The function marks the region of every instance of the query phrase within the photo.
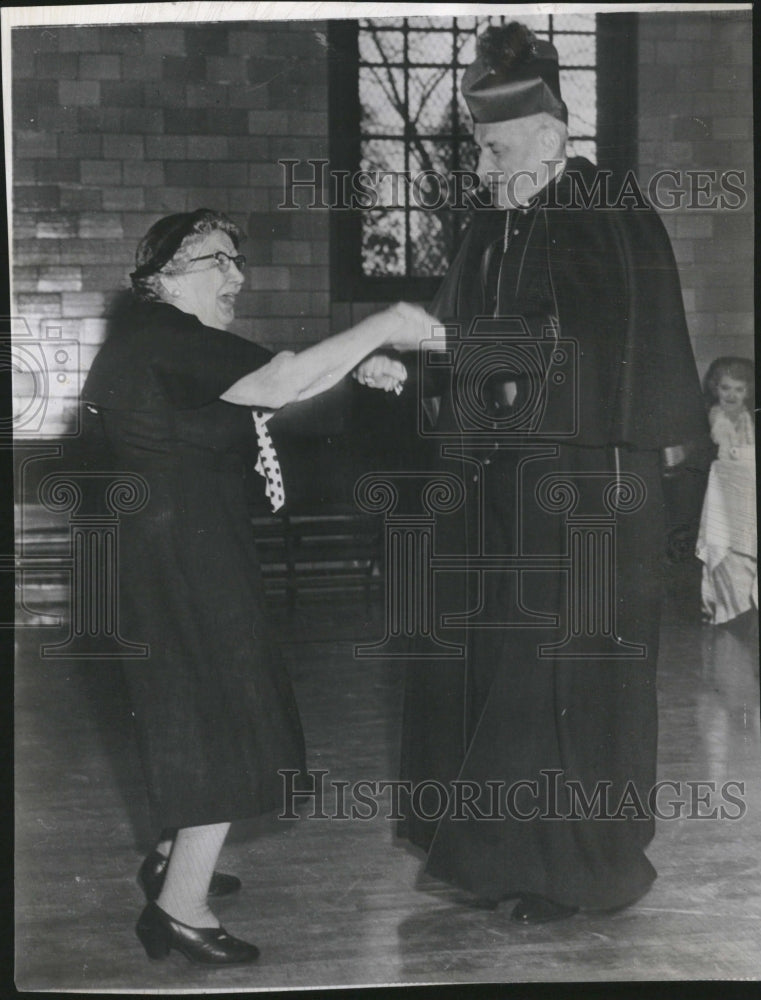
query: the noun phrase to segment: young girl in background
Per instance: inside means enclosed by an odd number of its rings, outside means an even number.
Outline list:
[[[696,548],[697,557],[704,563],[702,581],[702,606],[705,619],[712,624],[725,623],[758,605],[756,545],[755,440],[753,417],[754,369],[749,359],[722,356],[713,362],[705,378],[706,393],[712,405],[709,414],[712,439],[718,447],[718,455],[711,467]]]

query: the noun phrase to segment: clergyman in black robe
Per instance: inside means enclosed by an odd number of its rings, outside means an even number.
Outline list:
[[[657,732],[656,673],[665,535],[662,458],[706,434],[705,418],[672,249],[660,219],[640,198],[623,198],[609,208],[595,196],[595,167],[585,159],[565,159],[566,109],[560,98],[556,52],[518,25],[490,30],[462,84],[482,151],[478,173],[494,177],[494,207],[479,209],[431,310],[449,328],[449,353],[425,370],[435,401],[439,469],[457,474],[464,485],[464,504],[437,522],[436,555],[461,555],[463,569],[437,573],[437,612],[453,615],[447,637],[463,642],[464,658],[411,659],[406,672],[401,777],[425,789],[400,825],[400,833],[427,851],[426,872],[493,902],[518,897],[514,919],[538,923],[584,910],[611,910],[630,904],[646,892],[656,874],[644,851],[654,832]],[[535,168],[543,156],[542,167],[522,185],[518,170]],[[448,790],[449,804],[441,806],[441,786]]]

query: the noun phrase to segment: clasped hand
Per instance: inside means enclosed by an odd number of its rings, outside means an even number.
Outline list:
[[[393,391],[398,395],[402,391],[408,374],[405,366],[401,361],[381,353],[376,353],[365,359],[353,372],[353,376],[360,384],[388,392]]]
[[[443,332],[436,319],[421,308],[404,302],[400,302],[381,314],[385,319],[397,319],[397,327],[390,335],[387,342],[389,347],[399,351],[417,350],[423,342],[443,338]],[[399,395],[402,391],[408,374],[405,366],[400,360],[378,351],[363,360],[353,373],[353,377],[361,384],[388,392],[392,391]]]

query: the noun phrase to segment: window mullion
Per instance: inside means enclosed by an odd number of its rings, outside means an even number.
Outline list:
[[[409,24],[408,19],[404,17],[403,26],[403,53],[404,75],[404,165],[405,177],[411,176],[410,153],[410,144],[411,132],[409,110],[409,85],[410,73],[409,50]],[[405,275],[410,276],[412,271],[411,234],[410,201],[407,185],[405,183],[404,212],[404,245]]]

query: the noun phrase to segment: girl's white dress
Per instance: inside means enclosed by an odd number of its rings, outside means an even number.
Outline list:
[[[749,411],[743,410],[737,422],[733,422],[718,405],[709,414],[712,438],[719,448],[718,457],[711,465],[696,547],[696,555],[704,563],[702,579],[702,604],[704,616],[712,624],[722,624],[758,605],[754,427]]]

